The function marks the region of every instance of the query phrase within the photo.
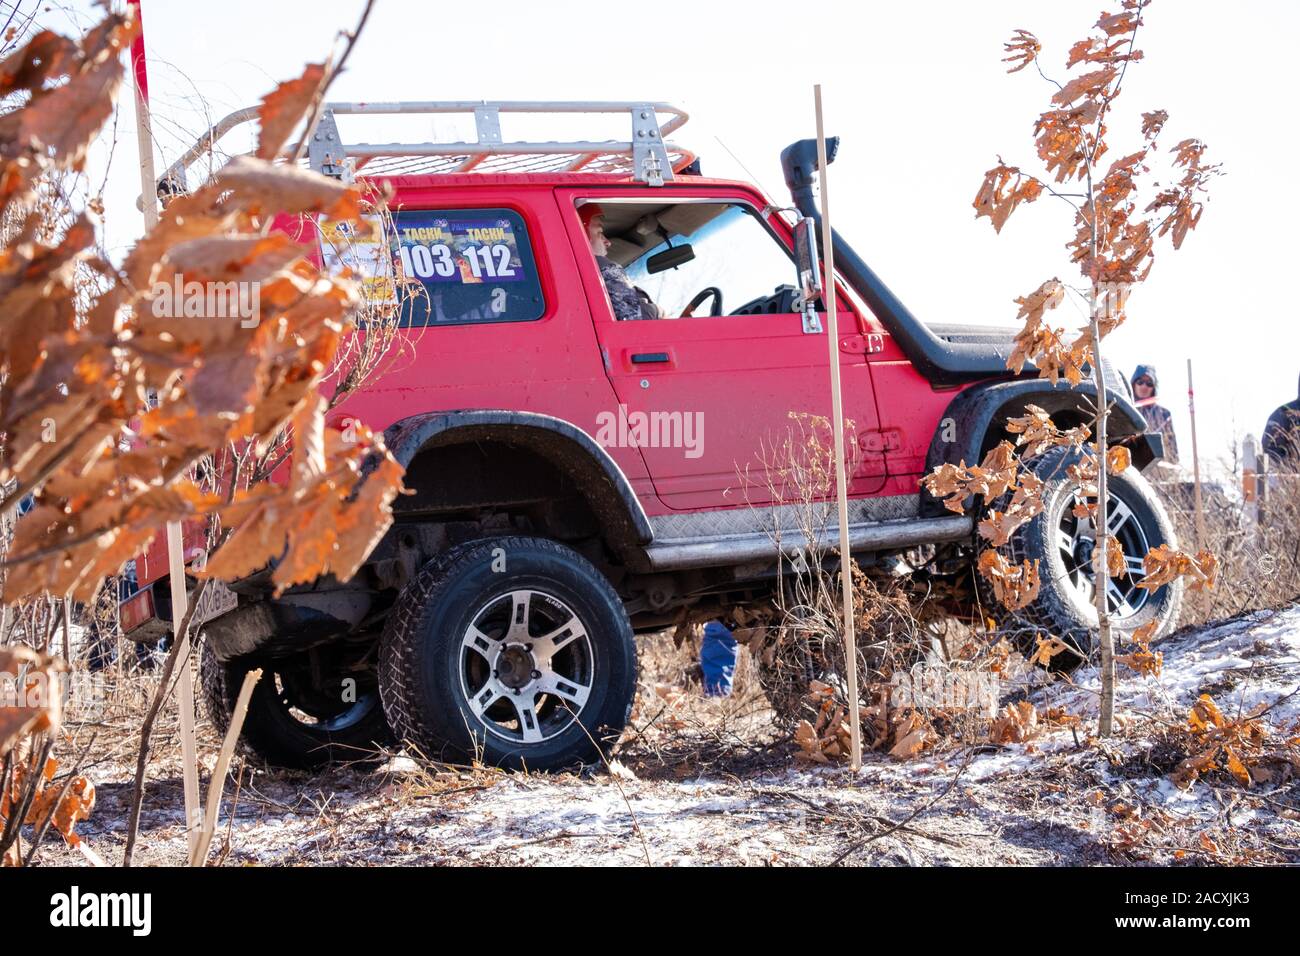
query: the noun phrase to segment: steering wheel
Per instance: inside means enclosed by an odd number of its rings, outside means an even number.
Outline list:
[[[711,286],[703,289],[693,297],[683,311],[681,317],[692,317],[695,309],[706,299],[712,296],[713,300],[710,312],[711,316],[722,316],[722,291],[717,287]]]

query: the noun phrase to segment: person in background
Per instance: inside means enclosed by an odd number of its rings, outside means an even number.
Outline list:
[[[1300,386],[1297,398],[1277,408],[1269,418],[1263,435],[1262,444],[1263,451],[1269,456],[1273,468],[1286,471],[1300,471]]]
[[[738,654],[738,643],[728,628],[719,621],[709,621],[705,626],[700,648],[700,663],[703,676],[703,688],[707,697],[731,696]]]
[[[604,233],[604,215],[599,203],[588,202],[579,207],[579,216],[585,231],[617,320],[623,321],[661,318],[659,309],[644,291],[634,286],[622,266],[608,258],[610,242]]]
[[[1163,459],[1171,463],[1178,463],[1178,449],[1170,412],[1157,401],[1157,378],[1154,366],[1148,365],[1138,365],[1131,380],[1132,387],[1136,403],[1146,422],[1148,432],[1162,435],[1164,446]]]

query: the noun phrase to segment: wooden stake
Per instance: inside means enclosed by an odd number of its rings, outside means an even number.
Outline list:
[[[855,627],[853,615],[851,561],[849,546],[848,516],[837,310],[837,294],[835,284],[833,235],[830,223],[827,177],[827,153],[824,131],[821,86],[817,83],[814,88],[820,191],[823,256],[825,279],[823,284],[827,307],[827,329],[832,400],[832,415],[839,531],[840,568],[843,605],[843,628],[847,671],[851,741],[851,766],[854,771],[861,769],[861,741]]]
[[[191,858],[195,855],[202,819],[199,797],[193,687],[191,676],[188,633],[172,635],[174,640],[179,641],[177,693],[182,750],[186,837]],[[134,82],[143,211],[146,231],[152,231],[158,224],[159,216],[143,33],[142,28],[131,47],[131,63]],[[166,528],[173,623],[182,621],[187,609],[182,528],[180,522],[169,522]],[[138,22],[142,23],[140,0],[130,0]]]
[[[1194,501],[1197,539],[1197,546],[1198,550],[1205,547],[1206,538],[1197,439],[1197,435],[1192,372],[1192,362],[1190,357],[1187,361],[1188,391],[1188,403],[1191,425],[1194,480]]]
[[[209,847],[214,834],[229,765],[244,721],[253,690],[264,673],[259,667],[245,674],[230,722],[209,785],[205,815],[200,835],[190,860],[190,866],[201,867],[205,865]]]

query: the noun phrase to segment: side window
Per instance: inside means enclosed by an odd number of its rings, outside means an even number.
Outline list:
[[[444,210],[400,210],[393,215],[395,229],[388,242],[402,302],[402,326],[416,326],[533,321],[544,315],[545,305],[528,232],[520,214],[507,208]]]
[[[683,316],[689,303],[706,288],[715,287],[721,294],[720,308],[715,309],[712,296],[707,297],[692,311],[694,316],[747,314],[793,311],[794,263],[789,253],[753,210],[746,206],[728,203],[682,203],[663,210],[657,217],[669,237],[641,254],[626,267],[630,280],[652,298],[665,318]],[[684,243],[689,243],[695,255],[685,263],[655,272],[655,256]]]

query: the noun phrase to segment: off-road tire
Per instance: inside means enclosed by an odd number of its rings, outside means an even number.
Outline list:
[[[241,730],[239,744],[244,751],[272,766],[292,769],[313,770],[332,762],[350,762],[373,759],[393,739],[378,699],[352,723],[329,730],[297,720],[283,706],[276,684],[275,662],[243,658],[221,663],[203,640],[200,655],[200,693],[206,713],[220,735],[226,735],[245,674],[260,666],[263,674],[252,694]]]
[[[591,563],[571,549],[553,541],[529,537],[500,537],[472,541],[453,547],[428,563],[402,592],[387,619],[380,650],[379,683],[384,708],[394,732],[422,758],[458,762],[480,760],[489,765],[532,770],[569,769],[594,762],[618,739],[630,716],[637,680],[636,644],[622,601],[608,581]],[[538,715],[549,703],[553,720],[564,726],[545,740],[528,742],[503,737],[471,709],[462,653],[463,639],[484,609],[518,591],[531,589],[550,595],[571,611],[585,629],[590,656],[590,690],[575,720],[553,708],[560,701],[539,693]],[[512,706],[512,698],[496,698]]]
[[[1043,482],[1043,511],[1016,530],[1001,550],[1013,564],[1038,561],[1040,588],[1037,598],[1019,611],[1010,611],[996,600],[990,583],[976,573],[981,602],[1000,627],[1013,632],[1013,641],[1024,653],[1033,653],[1037,634],[1059,638],[1071,648],[1052,656],[1050,670],[1070,671],[1091,657],[1098,620],[1094,605],[1071,583],[1056,534],[1065,511],[1071,509],[1078,484],[1067,476],[1068,467],[1083,460],[1080,452],[1067,448],[1056,448],[1033,460],[1028,469]],[[1177,548],[1177,540],[1170,518],[1151,484],[1132,466],[1120,474],[1108,475],[1109,494],[1126,504],[1144,534],[1148,549],[1164,543]],[[1135,613],[1121,619],[1111,619],[1116,638],[1154,620],[1158,622],[1153,641],[1175,629],[1184,589],[1181,580],[1150,593]],[[989,506],[1003,512],[1010,499],[1010,491]]]

